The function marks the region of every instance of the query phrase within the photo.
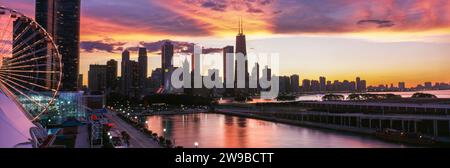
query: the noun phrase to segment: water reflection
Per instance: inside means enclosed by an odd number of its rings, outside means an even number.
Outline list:
[[[147,118],[149,129],[167,138],[174,140],[176,145],[180,145],[187,148],[194,148],[194,142],[198,142],[200,147],[237,148],[300,148],[304,147],[325,148],[333,148],[346,147],[350,148],[383,147],[405,147],[403,145],[381,141],[370,137],[331,131],[325,130],[301,127],[253,119],[217,114],[204,114],[171,115],[169,116],[151,116]],[[166,132],[162,131],[165,127]]]

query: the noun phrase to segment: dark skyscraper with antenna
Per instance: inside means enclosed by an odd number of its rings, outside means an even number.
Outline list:
[[[243,23],[241,18],[239,21],[239,31],[237,36],[236,37],[236,49],[235,53],[238,54],[240,53],[247,57],[246,41],[246,37],[243,30]],[[245,90],[246,92],[249,87],[249,78],[248,65],[248,61],[249,60],[245,59]],[[237,70],[238,68],[236,66],[235,71],[235,78],[237,78]],[[237,66],[237,62],[235,65]],[[238,79],[234,80],[237,81],[237,80]],[[237,89],[240,90],[242,89]]]

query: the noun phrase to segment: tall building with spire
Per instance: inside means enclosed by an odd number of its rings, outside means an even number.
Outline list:
[[[244,55],[246,59],[247,55],[246,42],[246,37],[243,30],[243,23],[241,18],[239,21],[239,29],[238,34],[236,37],[236,44],[235,49],[236,47],[235,53],[238,54],[240,53]],[[245,59],[245,65],[244,63],[245,69],[244,67],[245,77],[245,87],[244,91],[247,92],[249,87],[249,76],[248,65],[248,61],[249,60]],[[237,72],[238,70],[237,65],[238,65],[236,61],[235,66],[235,78],[236,78],[235,82],[237,82],[237,78],[238,76]],[[241,89],[236,89],[239,90],[243,90]],[[237,86],[236,84],[235,86]]]

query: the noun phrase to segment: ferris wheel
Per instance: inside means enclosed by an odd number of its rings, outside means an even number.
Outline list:
[[[47,113],[57,97],[61,83],[62,73],[62,68],[61,57],[55,44],[50,34],[40,25],[30,18],[21,13],[0,5],[0,92],[10,97],[26,111],[31,122],[39,119],[41,115]]]

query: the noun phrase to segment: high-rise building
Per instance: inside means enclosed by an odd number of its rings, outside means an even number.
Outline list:
[[[135,61],[129,61],[130,75],[129,73],[130,79],[130,85],[129,89],[128,96],[136,98],[137,97],[141,95],[140,85],[139,80],[140,82],[140,75],[139,77],[140,71],[139,63]]]
[[[360,77],[356,77],[356,89],[359,93],[360,92],[362,91],[361,86],[361,78]]]
[[[83,88],[83,74],[79,74],[78,77],[78,84],[77,87],[78,85],[78,90],[82,90]]]
[[[326,91],[333,91],[333,86],[331,81],[327,81],[326,87]]]
[[[150,83],[151,88],[160,88],[162,84],[161,85],[162,77],[162,69],[160,68],[156,68],[156,69],[152,71],[151,76],[151,85]]]
[[[233,66],[234,60],[234,47],[232,46],[227,46],[223,48],[223,74],[224,84],[225,92],[230,95],[233,90],[233,86],[232,88],[228,88],[226,84],[227,82],[227,71],[231,72],[228,74],[231,78],[229,82],[235,83],[234,82],[234,64]],[[227,62],[227,61],[233,65],[228,65]]]
[[[272,80],[272,73],[270,68],[266,65],[262,71],[262,75],[261,78],[265,80],[270,81]],[[268,91],[272,88],[268,87],[270,88],[261,88],[262,91]]]
[[[399,82],[398,87],[400,91],[405,91],[406,87],[405,82]]]
[[[118,62],[116,60],[112,59],[107,62],[107,69],[106,76],[107,74],[106,80],[107,82],[106,87],[108,91],[117,89],[117,81],[118,73],[117,75],[118,67]]]
[[[300,78],[299,80],[299,75],[291,75],[290,78],[291,82],[290,80],[291,86],[291,92],[292,92],[296,93],[299,92],[300,83],[299,82]]]
[[[432,82],[425,82],[424,85],[425,89],[431,89],[432,87]]]
[[[130,53],[128,50],[124,50],[122,53],[121,70],[121,91],[123,95],[128,95],[132,80],[131,76],[130,57]]]
[[[366,92],[367,90],[367,84],[366,80],[361,80],[360,83],[360,87],[361,91],[360,89],[361,92]]]
[[[348,80],[344,80],[342,83],[342,87],[341,90],[344,91],[350,91],[351,85],[350,87],[350,82]]]
[[[302,90],[305,92],[311,91],[311,81],[307,79],[304,79],[302,82]]]
[[[322,78],[321,76],[319,80],[320,82],[320,91],[326,91],[326,78],[322,76]]]
[[[312,80],[311,83],[311,88],[310,86],[311,91],[319,91],[320,89],[320,81],[316,80]]]
[[[355,81],[351,81],[349,84],[349,90],[347,90],[353,92],[357,91],[356,86],[356,82]]]
[[[333,83],[333,88],[332,86],[333,90],[334,91],[342,91],[341,88],[342,83],[338,80],[334,80]]]
[[[247,58],[246,41],[246,37],[243,31],[243,25],[242,20],[240,20],[239,25],[239,31],[237,36],[236,37],[236,49],[235,53],[238,54],[242,54],[245,58],[244,68],[245,78],[245,91],[247,91],[249,87],[249,79],[248,62]],[[237,78],[238,77],[237,72],[237,64],[236,62],[235,74],[235,78]],[[237,81],[236,79],[235,81]],[[241,90],[240,88],[239,90]]]
[[[174,51],[174,45],[169,41],[168,41],[164,43],[161,49],[162,57],[161,64],[162,62],[161,68],[162,66],[162,85],[166,87],[168,87],[165,85],[169,85],[170,79],[170,72],[173,68],[172,59],[173,59]]]
[[[91,65],[89,66],[88,77],[88,87],[91,92],[100,91],[104,91],[106,90],[107,72],[107,66],[105,65]]]
[[[139,72],[139,84],[141,89],[145,89],[148,74],[147,71],[148,64],[147,59],[148,61],[147,53],[147,49],[145,48],[139,48],[138,54]]]
[[[280,76],[279,79],[279,92],[281,93],[285,93],[285,94],[290,92],[291,87],[290,78],[287,76]]]
[[[254,71],[255,69],[256,73],[251,75],[255,75],[256,81],[256,86],[257,84],[256,88],[252,89],[253,94],[256,94],[260,89],[260,69],[259,64],[257,61],[254,66]]]
[[[80,0],[36,0],[36,4],[35,17],[37,22],[47,30],[53,38],[61,55],[63,64],[61,90],[64,91],[78,91],[79,58],[80,38]]]

